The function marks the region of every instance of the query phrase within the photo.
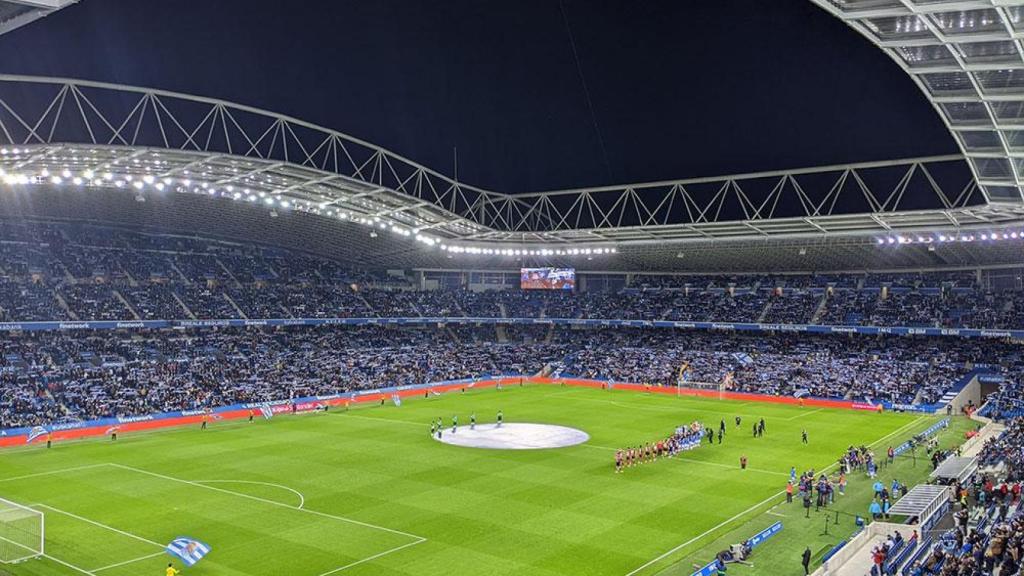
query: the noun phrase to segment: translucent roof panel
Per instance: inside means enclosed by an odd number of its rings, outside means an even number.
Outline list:
[[[989,104],[997,120],[1002,124],[1012,124],[1019,125],[1024,124],[1024,101],[1000,101]]]
[[[971,65],[991,64],[995,63],[1018,64],[1021,60],[1021,55],[1015,41],[1006,41],[976,42],[956,44],[956,48],[966,64]]]
[[[1024,30],[1024,7],[1018,6],[1009,6],[1003,9],[1008,17],[1008,19],[1013,28],[1018,31]]]
[[[975,76],[984,93],[989,94],[1017,94],[1024,97],[1024,68],[1010,69],[989,70],[976,72]]]
[[[971,160],[975,167],[979,178],[984,180],[1001,179],[1006,179],[1012,176],[1010,163],[1007,158],[975,157]]]
[[[946,46],[940,45],[929,45],[925,46],[913,46],[897,47],[896,52],[903,60],[907,65],[913,68],[923,68],[931,66],[955,66],[957,63],[956,59]]]
[[[829,0],[830,4],[843,11],[851,13],[858,12],[874,11],[880,9],[901,9],[905,10],[905,6],[898,0]]]
[[[983,191],[998,194],[998,201],[1024,203],[1024,162],[1011,161],[1012,156],[1024,150],[1024,2],[1001,0],[900,0],[896,2],[844,0],[810,0],[845,22],[892,57],[916,82],[954,133],[956,141],[969,160],[975,177]],[[995,200],[995,195],[986,195],[987,200]]]
[[[998,132],[994,131],[964,131],[959,133],[964,148],[969,150],[982,152],[995,150],[998,151],[1002,149],[1002,144]]]
[[[982,102],[949,102],[940,104],[940,108],[953,126],[966,126],[991,125],[991,117],[987,107]]]
[[[915,15],[869,18],[863,20],[866,26],[880,41],[899,41],[934,37],[923,17]]]
[[[932,73],[922,74],[920,77],[931,94],[937,96],[942,96],[972,94],[977,93],[969,75],[965,72],[942,72],[940,73]]]
[[[1002,130],[1003,137],[1011,151],[1019,151],[1024,150],[1024,130]]]
[[[981,9],[977,10],[970,10],[950,12],[939,12],[931,15],[932,20],[936,23],[944,35],[950,36],[954,35],[988,33],[995,32],[1006,32],[1004,24],[998,12],[994,9]]]

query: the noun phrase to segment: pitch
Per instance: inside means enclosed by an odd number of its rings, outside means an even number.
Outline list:
[[[541,576],[655,574],[771,506],[788,480],[790,467],[826,469],[849,444],[875,444],[878,451],[930,425],[933,418],[549,386],[528,386],[407,400],[402,406],[373,406],[248,422],[217,422],[204,432],[195,427],[44,447],[33,446],[0,452],[0,497],[37,508],[46,514],[46,557],[0,568],[16,576],[56,575],[130,576],[161,573],[168,560],[161,547],[183,534],[209,542],[213,551],[186,575],[258,576],[531,574]],[[576,428],[591,437],[576,446],[538,450],[488,450],[444,444],[431,437],[431,423],[457,415],[468,431],[469,414],[476,413],[479,425],[491,424],[500,409],[507,422],[545,423]],[[614,449],[656,440],[697,419],[716,430],[723,419],[728,427],[725,440],[681,455],[613,473]],[[749,426],[760,417],[767,421],[767,435],[754,439]],[[811,443],[801,444],[800,433],[807,429]],[[738,467],[743,454],[750,460],[746,471]]]

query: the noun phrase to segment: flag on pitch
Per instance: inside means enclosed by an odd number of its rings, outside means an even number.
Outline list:
[[[170,542],[165,549],[167,553],[181,560],[187,567],[191,567],[204,557],[211,550],[210,546],[200,541],[186,537],[179,537]]]
[[[47,429],[41,426],[36,426],[31,428],[28,434],[26,443],[30,443],[42,436],[46,435],[49,431]]]
[[[400,396],[396,393],[391,395],[392,400],[395,406],[401,407],[401,400]]]
[[[270,420],[274,415],[273,411],[271,407],[266,405],[260,406],[260,411],[263,416],[266,420]]]
[[[114,434],[118,432],[120,427],[118,426],[114,426],[107,429],[104,434],[106,435],[110,435]]]
[[[436,390],[432,389],[430,389],[430,394],[436,397],[441,395]]]

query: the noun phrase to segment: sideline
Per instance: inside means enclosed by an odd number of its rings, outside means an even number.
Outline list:
[[[712,528],[669,550],[626,574],[625,576],[633,576],[672,555],[689,545],[713,533],[737,519],[785,494],[784,490],[773,495],[713,527]],[[921,422],[922,419],[927,419],[928,415],[922,415],[868,446],[873,447],[884,442],[890,438]],[[834,463],[819,472],[826,473],[839,464]]]

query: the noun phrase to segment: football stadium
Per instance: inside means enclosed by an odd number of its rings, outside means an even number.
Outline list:
[[[1024,560],[1024,4],[1014,0],[823,0],[676,2],[404,0],[304,3],[229,0],[207,3],[131,0],[0,0],[0,576],[424,576],[428,575],[633,576],[793,575],[1015,576]]]

